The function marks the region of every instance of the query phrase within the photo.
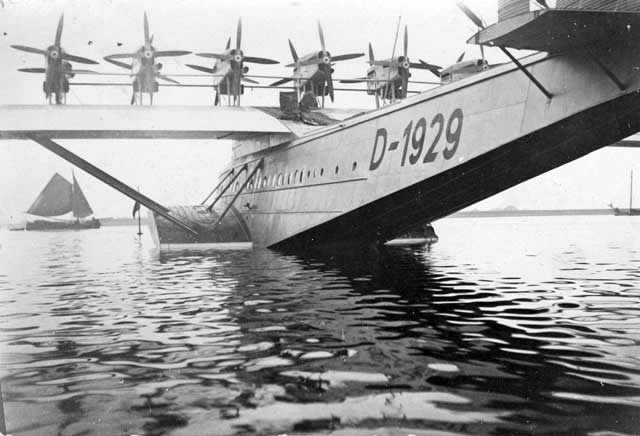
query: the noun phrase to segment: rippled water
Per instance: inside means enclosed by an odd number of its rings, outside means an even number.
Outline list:
[[[301,257],[264,250],[155,253],[147,234],[139,242],[132,227],[61,233],[0,232],[0,374],[7,430],[14,435],[193,435],[330,433],[337,435],[568,434],[613,435],[640,433],[640,219],[631,217],[560,217],[556,218],[450,219],[435,224],[442,241],[429,248]]]

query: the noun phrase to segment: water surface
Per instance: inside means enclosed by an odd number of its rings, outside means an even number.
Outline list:
[[[15,435],[119,435],[350,434],[509,435],[628,435],[640,433],[640,219],[631,217],[547,217],[537,218],[449,219],[434,225],[442,241],[430,247],[339,254],[286,255],[268,250],[155,253],[147,233],[139,241],[132,226],[73,232],[0,232],[0,374],[8,432]]]

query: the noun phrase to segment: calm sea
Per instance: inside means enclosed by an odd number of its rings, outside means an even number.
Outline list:
[[[296,256],[265,250],[155,253],[148,232],[139,240],[134,227],[51,233],[0,231],[0,376],[7,432],[14,435],[145,435],[320,434],[345,435],[640,435],[640,217],[555,217],[545,218],[447,219],[434,225],[441,241],[430,247],[391,249],[378,252]]]

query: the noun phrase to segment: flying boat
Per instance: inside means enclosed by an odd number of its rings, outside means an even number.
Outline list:
[[[52,104],[52,97],[55,97],[55,104],[62,104],[66,103],[66,94],[70,91],[69,83],[69,79],[80,73],[93,73],[93,71],[87,70],[78,70],[73,68],[71,62],[76,62],[84,64],[99,64],[96,61],[67,53],[61,46],[61,40],[64,23],[64,15],[61,16],[58,22],[54,43],[45,50],[23,45],[11,45],[12,48],[29,53],[44,55],[46,64],[44,68],[21,68],[17,71],[32,73],[45,74],[45,79],[43,83],[43,91],[49,103]]]
[[[518,184],[640,132],[640,75],[636,74],[640,53],[640,4],[623,0],[591,0],[587,6],[570,0],[558,0],[556,7],[531,10],[530,0],[501,0],[497,22],[487,27],[475,14],[465,12],[478,26],[478,31],[468,42],[503,52],[511,61],[473,72],[462,80],[443,81],[441,85],[373,110],[315,109],[293,118],[277,108],[252,107],[198,106],[140,108],[133,106],[0,106],[0,139],[32,140],[151,210],[152,235],[161,248],[180,248],[197,244],[244,244],[288,250],[298,250],[319,247],[357,247],[381,243],[446,216]],[[86,138],[147,138],[231,140],[233,144],[231,160],[200,204],[166,206],[146,196],[61,145],[58,140]],[[331,56],[324,50],[295,60],[300,74],[308,66],[313,74],[289,78],[315,90],[329,87]],[[517,59],[511,50],[530,50],[534,53]]]

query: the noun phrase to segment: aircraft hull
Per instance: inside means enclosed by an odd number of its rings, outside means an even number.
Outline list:
[[[537,54],[522,61],[553,96],[549,101],[513,64],[504,65],[383,108],[313,132],[301,138],[259,151],[235,157],[232,166],[251,165],[264,157],[264,165],[251,189],[241,192],[235,204],[251,232],[254,245],[301,248],[322,244],[383,242],[416,226],[440,218],[639,131],[640,79],[634,68],[640,58],[640,51],[635,39],[612,50],[591,50],[626,86],[622,91],[590,56],[578,51],[561,55]],[[236,193],[233,189],[222,199],[229,202]]]

